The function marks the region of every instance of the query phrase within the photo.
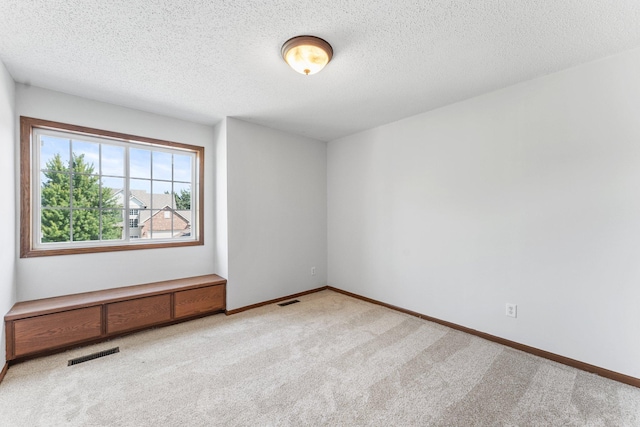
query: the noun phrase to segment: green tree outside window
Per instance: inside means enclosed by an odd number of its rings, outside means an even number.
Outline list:
[[[100,187],[100,177],[95,174],[94,166],[87,163],[82,155],[77,156],[74,152],[72,162],[72,168],[65,164],[58,153],[49,161],[42,173],[44,176],[41,193],[41,221],[42,243],[55,242],[101,240],[112,240],[122,238],[122,213],[112,188]],[[73,191],[70,190],[73,182]]]

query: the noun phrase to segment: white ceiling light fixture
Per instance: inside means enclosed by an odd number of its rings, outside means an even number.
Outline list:
[[[283,45],[281,51],[283,59],[296,71],[302,74],[309,75],[315,74],[324,68],[332,58],[333,54],[333,50],[330,44],[323,39],[313,36],[304,35],[294,37],[286,41]]]

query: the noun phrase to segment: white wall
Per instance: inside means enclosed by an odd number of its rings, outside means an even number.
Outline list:
[[[328,144],[328,220],[329,284],[356,293],[505,338],[636,377],[640,377],[638,326],[640,322],[640,78],[640,50],[634,50],[338,140]],[[505,302],[518,303],[518,319],[505,317]]]
[[[215,216],[216,268],[217,274],[224,278],[228,278],[228,233],[227,170],[227,120],[225,117],[215,128],[215,154],[216,158],[215,171],[215,206],[216,212]]]
[[[326,285],[326,261],[327,257],[326,236],[326,143],[230,118],[227,121],[228,236],[229,266],[227,296],[228,309],[233,309]],[[311,267],[316,267],[316,276],[310,276]]]
[[[18,300],[26,300],[123,286],[197,275],[216,273],[215,254],[214,193],[215,135],[213,127],[193,123],[77,97],[35,87],[16,84],[16,116],[27,116],[141,136],[180,142],[194,145],[205,146],[205,212],[209,212],[204,218],[205,246],[200,246],[75,255],[54,256],[22,259],[17,260]],[[16,134],[16,147],[20,143]],[[16,120],[16,129],[20,129]]]
[[[15,247],[14,243],[17,237],[16,228],[17,202],[15,174],[15,136],[14,129],[15,85],[13,80],[2,63],[0,61],[0,148],[2,155],[0,155],[0,198],[5,201],[5,207],[2,216],[3,231],[0,236],[0,317],[7,313],[16,300],[16,290]],[[4,367],[6,360],[6,347],[5,328],[2,326],[0,333],[0,370]]]
[[[16,94],[16,114],[143,136],[170,140],[205,146],[205,246],[17,259],[18,300],[26,300],[216,272],[228,279],[228,308],[232,309],[326,285],[326,143],[285,133],[234,119],[227,119],[214,128],[42,89],[18,84]],[[316,275],[311,277],[310,268],[316,266]],[[18,134],[14,139],[18,147]]]

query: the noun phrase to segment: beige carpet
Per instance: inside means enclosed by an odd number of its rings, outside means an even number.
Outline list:
[[[284,307],[272,305],[228,317],[219,315],[145,332],[104,343],[12,366],[0,387],[0,426],[46,426],[57,425],[108,426],[310,425],[533,426],[640,426],[640,389],[592,375],[403,314],[329,291],[298,298],[302,302]],[[119,345],[120,353],[68,367],[66,360]]]

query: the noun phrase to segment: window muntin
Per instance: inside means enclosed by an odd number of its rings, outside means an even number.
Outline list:
[[[121,250],[202,244],[202,175],[203,148],[57,123],[22,117],[21,168],[30,170],[21,174],[22,179],[23,203],[21,207],[21,257],[112,250]],[[25,207],[24,198],[31,202]],[[157,215],[162,211],[170,214]]]

